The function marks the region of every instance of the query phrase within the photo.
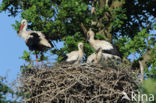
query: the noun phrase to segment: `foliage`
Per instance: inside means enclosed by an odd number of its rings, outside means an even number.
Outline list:
[[[24,60],[26,60],[24,61],[30,62],[31,58],[30,57],[30,53],[25,50],[23,53],[23,56],[19,58]]]
[[[147,32],[146,28],[145,30],[144,28],[143,30],[137,33],[138,34],[134,36],[133,39],[131,39],[128,37],[123,37],[119,39],[117,45],[120,46],[121,46],[120,51],[123,52],[124,56],[126,56],[126,57],[133,53],[137,53],[136,52],[140,55],[142,55],[147,49],[147,47],[145,39],[150,36]]]
[[[147,63],[150,68],[146,68],[146,74],[148,77],[156,80],[156,45],[155,45],[150,56],[153,58],[149,61]]]
[[[27,62],[31,63],[32,62],[32,58],[31,55],[36,53],[32,52],[34,53],[32,53],[25,50],[24,50],[23,54],[24,55],[19,58],[22,59],[26,61]],[[48,58],[48,57],[43,55],[43,59],[42,57],[43,60],[47,60]],[[40,59],[41,61],[41,58],[39,58]]]
[[[0,77],[0,103],[16,103],[18,102],[10,99],[9,100],[9,95],[10,97],[11,99],[11,96],[15,95],[16,93],[10,88],[6,82],[6,78],[2,77]]]
[[[86,36],[81,24],[83,24],[86,29],[92,28],[94,30],[97,39],[104,39],[110,42],[115,44],[119,49],[121,54],[125,57],[127,57],[133,54],[138,55],[135,59],[137,60],[143,60],[146,67],[146,75],[150,77],[155,78],[156,69],[155,67],[156,61],[155,56],[156,58],[155,52],[155,48],[156,48],[155,44],[156,36],[150,32],[156,29],[156,22],[154,18],[156,17],[156,1],[154,0],[110,0],[106,3],[107,0],[87,0],[89,1],[83,0],[28,0],[2,0],[2,3],[0,7],[0,12],[7,11],[9,16],[15,16],[19,14],[22,16],[20,17],[28,20],[29,24],[28,28],[34,30],[39,30],[45,33],[52,41],[58,41],[56,42],[64,41],[64,46],[60,49],[55,48],[50,52],[58,55],[58,62],[62,61],[67,53],[73,50],[77,50],[77,45],[80,41],[84,43],[85,58],[83,59],[85,60],[87,56],[94,52],[94,51],[86,41]],[[17,32],[19,27],[20,21],[15,21],[17,22],[13,26]],[[91,14],[91,8],[93,5],[96,9],[96,13]],[[25,55],[22,59],[28,60],[29,55]],[[91,21],[95,21],[98,25],[91,25]],[[148,52],[149,57],[148,59],[145,57]]]
[[[84,42],[84,49],[85,55],[84,62],[87,56],[96,51],[94,51],[91,47],[86,41],[86,34],[81,25],[82,23],[87,31],[90,27],[93,29],[96,35],[95,38],[98,39],[103,39],[108,41],[114,44],[118,47],[120,52],[123,56],[127,58],[131,55],[137,55],[135,59],[134,63],[140,60],[144,63],[145,69],[145,78],[151,78],[145,82],[143,87],[146,93],[150,92],[155,93],[153,82],[156,82],[150,79],[156,79],[156,39],[155,32],[153,33],[150,31],[156,30],[156,19],[155,21],[156,13],[156,0],[108,0],[108,5],[106,2],[107,0],[2,0],[0,7],[0,12],[7,11],[9,16],[15,16],[20,14],[21,18],[27,19],[29,23],[28,29],[39,30],[45,34],[52,41],[60,42],[64,41],[64,46],[59,49],[57,47],[52,50],[51,49],[51,53],[59,55],[57,61],[59,62],[64,60],[66,54],[74,50],[77,50],[77,46],[78,42]],[[28,62],[32,59],[31,57],[32,53],[25,51],[24,50],[24,54],[21,58]],[[5,94],[10,92],[9,88],[4,84],[0,83],[7,88],[2,90],[5,90],[1,92],[0,96],[5,97],[0,100],[6,101]],[[20,25],[20,21],[17,21],[12,25],[18,33],[18,31]],[[95,14],[91,14],[91,7],[93,6],[97,9]],[[19,93],[19,95],[24,95],[29,96],[29,93]],[[98,24],[96,25],[91,25],[92,20]],[[148,87],[154,88],[151,91]],[[30,68],[29,64],[26,68]],[[25,69],[21,72],[25,73]]]
[[[153,80],[149,78],[149,79],[144,81],[143,88],[145,93],[150,94],[154,94],[156,97],[156,89],[155,88],[156,84],[156,80]]]
[[[154,79],[149,78],[143,82],[143,84],[140,89],[142,90],[140,90],[142,94],[145,94],[149,96],[152,95],[154,96],[154,100],[155,100],[156,94],[156,88],[155,90],[156,86],[156,80]],[[155,103],[155,101],[150,101],[152,102],[148,101],[147,103]]]

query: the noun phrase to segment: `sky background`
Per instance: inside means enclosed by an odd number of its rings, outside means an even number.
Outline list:
[[[22,55],[24,50],[28,50],[28,49],[25,44],[23,40],[17,36],[17,34],[13,27],[11,25],[15,23],[15,20],[20,20],[20,18],[19,16],[15,18],[11,17],[8,17],[7,13],[3,12],[4,13],[0,13],[0,32],[1,30],[0,37],[0,68],[0,76],[7,76],[8,80],[11,81],[15,80],[18,72],[20,71],[20,67],[23,63],[24,65],[24,60],[19,59]]]

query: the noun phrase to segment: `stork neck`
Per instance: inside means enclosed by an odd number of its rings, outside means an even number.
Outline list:
[[[22,38],[26,40],[28,35],[27,34],[27,25],[26,23],[21,31],[20,35],[21,37]]]
[[[79,46],[78,48],[79,52],[83,52],[83,48],[82,50]]]
[[[78,50],[79,54],[79,58],[83,57],[84,52],[82,51],[84,50],[79,47],[79,52]],[[79,63],[81,60],[80,58]]]
[[[22,32],[26,32],[27,28],[27,23],[26,23],[23,28],[22,31]]]
[[[90,36],[90,37],[89,41],[92,42],[96,41],[94,40],[94,36]]]

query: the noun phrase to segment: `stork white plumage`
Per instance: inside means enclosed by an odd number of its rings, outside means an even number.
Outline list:
[[[112,58],[116,60],[121,60],[121,58],[119,56],[106,53],[102,53],[102,56],[104,60],[111,59]]]
[[[96,8],[93,6],[92,5],[91,11],[91,15],[94,13],[96,16]]]
[[[89,56],[88,55],[87,62],[88,63],[99,63],[102,59],[102,49],[100,47],[97,51]]]
[[[41,51],[41,59],[42,61],[43,53],[42,53],[45,49],[46,48],[52,48],[53,46],[52,44],[44,34],[39,31],[27,31],[27,27],[28,25],[27,20],[23,19],[21,22],[21,24],[18,35],[22,38],[23,38],[26,44],[29,48],[29,50],[33,51],[34,49],[36,56],[36,60],[38,64],[38,58],[36,50],[37,51]]]
[[[92,30],[91,27],[87,33],[87,37],[89,40],[90,45],[97,51],[100,47],[101,48],[103,53],[104,53],[103,57],[104,55],[104,59],[105,58],[105,54],[107,54],[109,55],[106,55],[106,58],[110,57],[117,56],[120,58],[120,55],[117,50],[115,46],[114,46],[110,43],[108,41],[102,40],[95,40],[94,38],[95,34]],[[110,56],[111,55],[113,56]]]
[[[71,63],[75,64],[79,64],[84,54],[83,49],[83,43],[79,42],[81,43],[78,43],[78,51],[73,51],[67,54],[66,53],[67,56],[67,60],[65,61]]]

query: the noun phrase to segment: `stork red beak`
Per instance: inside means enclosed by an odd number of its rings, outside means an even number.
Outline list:
[[[18,33],[20,33],[24,26],[24,24],[21,24],[20,28]]]

